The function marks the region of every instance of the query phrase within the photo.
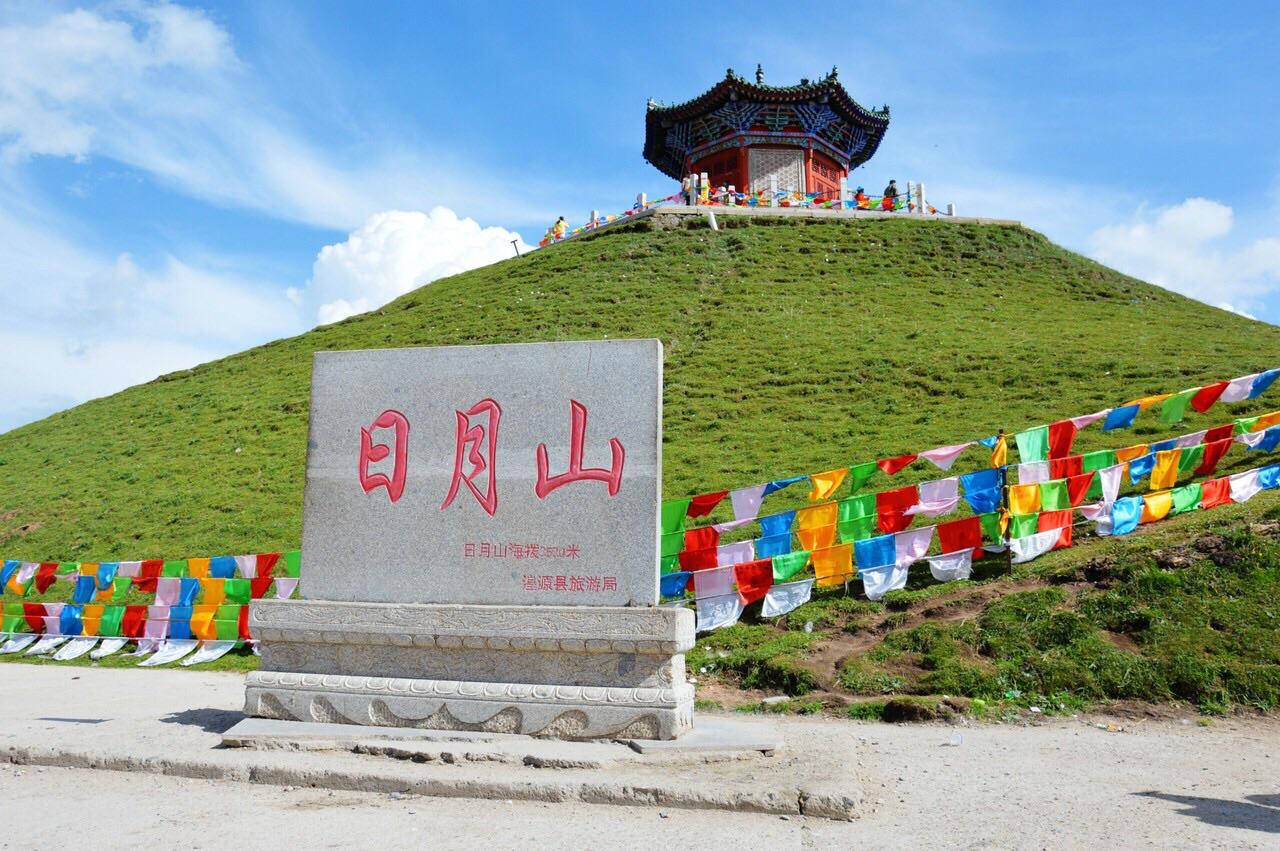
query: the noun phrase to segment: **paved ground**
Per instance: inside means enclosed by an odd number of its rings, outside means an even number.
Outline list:
[[[1280,719],[1221,720],[1209,728],[1179,721],[1113,721],[1125,730],[1111,733],[1076,719],[1054,719],[1040,725],[898,726],[800,719],[782,723],[787,740],[852,739],[857,757],[848,764],[866,792],[868,813],[850,824],[806,817],[640,807],[431,798],[168,777],[134,772],[0,765],[0,848],[52,848],[84,845],[91,825],[94,847],[135,848],[141,843],[206,847],[288,845],[292,847],[425,847],[698,848],[748,842],[773,848],[884,847],[1277,847],[1280,841]],[[0,752],[19,746],[107,744],[177,752],[209,746],[210,737],[237,718],[240,676],[179,671],[116,671],[7,665],[0,669]]]

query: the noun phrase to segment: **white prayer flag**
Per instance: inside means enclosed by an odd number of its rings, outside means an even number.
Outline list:
[[[931,526],[918,529],[899,532],[894,535],[895,553],[895,564],[904,568],[924,557],[932,542],[935,527]]]
[[[959,501],[959,480],[956,476],[946,479],[921,483],[918,488],[920,503],[907,509],[904,513],[909,515],[922,514],[932,517],[949,512],[955,509]]]
[[[767,617],[776,617],[787,613],[809,601],[815,580],[810,579],[771,586],[762,603],[762,616]]]
[[[18,653],[34,643],[39,637],[35,634],[26,633],[28,634],[13,634],[0,648],[0,654],[7,654]]]
[[[908,566],[889,565],[884,567],[870,568],[859,571],[866,596],[872,600],[879,600],[889,592],[905,587],[908,579]]]
[[[164,665],[179,660],[196,649],[200,642],[194,639],[169,639],[163,643],[154,654],[139,663],[139,667]]]
[[[96,636],[75,636],[53,654],[52,658],[58,661],[68,661],[80,657],[94,648],[100,639]]]
[[[114,637],[103,638],[100,645],[90,653],[90,657],[95,660],[107,657],[121,650],[128,643],[128,638]]]
[[[1255,469],[1231,476],[1229,480],[1230,493],[1232,501],[1239,503],[1246,502],[1262,490],[1259,480],[1259,471]]]
[[[754,540],[748,539],[741,542],[725,545],[717,548],[717,563],[719,567],[724,567],[752,561],[755,559],[754,550]]]
[[[734,592],[735,572],[732,566],[694,571],[692,578],[696,598],[721,596]]]
[[[1123,477],[1126,466],[1125,462],[1096,471],[1102,492],[1102,504],[1109,507],[1117,499],[1123,483]]]
[[[1051,473],[1050,464],[1047,460],[1037,462],[1028,462],[1017,465],[1018,484],[1029,484],[1049,481]]]
[[[1011,539],[1009,544],[1012,551],[1012,563],[1022,563],[1030,561],[1052,550],[1062,536],[1062,529],[1051,529],[1021,538]]]
[[[762,484],[755,486],[735,490],[730,493],[730,497],[735,519],[739,520],[752,519],[757,517],[766,485]]]
[[[236,640],[210,640],[203,642],[196,652],[181,661],[181,666],[190,666],[216,660],[234,648]]]
[[[1252,449],[1257,446],[1265,439],[1267,429],[1253,432],[1247,432],[1234,437],[1235,441]]]
[[[696,627],[697,632],[709,631],[736,623],[740,616],[743,608],[739,595],[736,593],[697,598],[696,603],[697,610]]]
[[[945,446],[918,453],[918,457],[926,459],[942,470],[949,470],[953,465],[955,461],[965,450],[974,445],[974,441],[961,444]]]
[[[1177,438],[1175,444],[1175,448],[1184,448],[1197,445],[1203,442],[1204,438],[1208,430],[1202,430],[1192,434],[1183,435]]]
[[[237,571],[240,577],[250,579],[256,578],[257,562],[257,555],[243,555],[234,557],[237,565]]]
[[[300,581],[300,577],[283,577],[275,576],[276,599],[287,599],[291,598]]]
[[[969,579],[972,571],[972,558],[973,552],[970,548],[952,553],[928,557],[932,576],[938,581],[943,582]]]
[[[1242,401],[1246,399],[1251,391],[1253,384],[1260,374],[1256,373],[1231,380],[1219,397],[1219,401],[1230,403]]]
[[[26,655],[45,655],[53,651],[69,640],[70,636],[54,635],[47,634],[42,636],[35,644],[26,651]]]

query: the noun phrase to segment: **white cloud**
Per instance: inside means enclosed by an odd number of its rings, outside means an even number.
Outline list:
[[[314,308],[317,321],[326,324],[378,307],[426,283],[514,256],[512,240],[517,240],[522,253],[530,249],[517,234],[499,227],[483,228],[471,218],[459,218],[452,210],[437,206],[428,213],[391,210],[374,214],[343,242],[323,247],[314,263],[312,277],[304,291],[292,293],[292,298],[309,310]]]
[[[97,9],[53,14],[39,21],[0,25],[0,157],[11,164],[36,156],[111,159],[141,170],[184,193],[219,204],[255,209],[276,217],[328,228],[350,230],[380,209],[421,207],[423,197],[461,210],[501,195],[508,222],[552,220],[555,215],[539,202],[527,203],[509,188],[446,155],[398,147],[392,142],[347,141],[349,150],[324,149],[315,142],[329,130],[334,138],[349,140],[348,128],[300,127],[291,106],[264,91],[247,66],[237,56],[229,34],[200,10],[160,2],[114,4]]]
[[[1260,299],[1280,291],[1280,238],[1264,238],[1240,245],[1230,239],[1236,223],[1232,207],[1204,198],[1190,198],[1175,206],[1154,210],[1140,209],[1129,222],[1097,228],[1089,238],[1089,255],[1126,273],[1199,300],[1248,316],[1260,307]]]

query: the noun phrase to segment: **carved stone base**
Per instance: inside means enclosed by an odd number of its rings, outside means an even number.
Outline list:
[[[246,714],[259,717],[320,722],[530,734],[567,739],[604,738],[674,739],[692,727],[693,688],[685,682],[683,652],[693,646],[693,613],[684,610],[584,607],[420,605],[257,600],[251,604],[250,630],[261,642],[262,670],[249,674],[246,685]]]

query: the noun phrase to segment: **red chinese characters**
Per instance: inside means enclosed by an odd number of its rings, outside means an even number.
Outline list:
[[[576,400],[571,400],[570,456],[568,471],[556,476],[548,476],[549,466],[546,444],[539,444],[536,450],[537,478],[535,485],[535,493],[540,500],[559,488],[576,481],[598,481],[606,483],[609,497],[615,496],[619,489],[625,461],[625,449],[617,438],[610,438],[612,461],[610,469],[582,467],[583,448],[586,434],[587,408]]]
[[[398,501],[403,493],[407,475],[409,422],[403,414],[394,410],[386,410],[377,417],[369,428],[361,428],[361,443],[358,464],[358,478],[366,495],[379,487],[385,488],[392,503]],[[392,473],[390,477],[383,473],[369,474],[369,464],[384,460],[394,452]],[[373,443],[373,429],[393,429],[394,442],[391,448],[381,443]]]
[[[450,488],[440,509],[446,509],[457,495],[460,484],[466,484],[481,506],[491,517],[495,514],[498,502],[495,464],[501,407],[493,399],[485,399],[464,412],[456,410],[456,454]],[[478,488],[474,481],[483,474],[487,474],[484,490]],[[469,472],[463,473],[464,462],[470,465]],[[482,418],[479,424],[472,424],[472,418]]]

